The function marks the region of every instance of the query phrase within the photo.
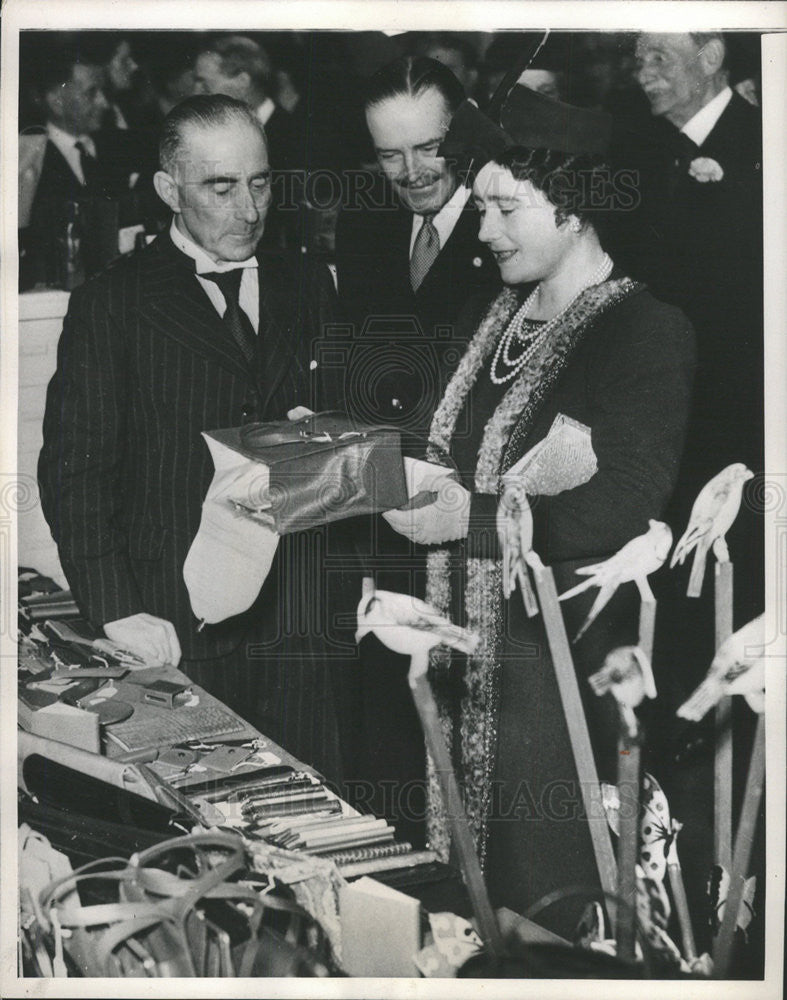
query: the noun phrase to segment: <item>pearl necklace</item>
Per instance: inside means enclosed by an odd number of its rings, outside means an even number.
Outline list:
[[[613,269],[613,263],[609,255],[605,253],[599,265],[587,283],[582,286],[568,303],[553,317],[530,333],[525,333],[523,328],[529,312],[541,287],[541,281],[511,319],[498,344],[489,373],[492,383],[499,385],[504,384],[516,377],[548,335],[554,329],[565,314],[585,290],[606,280]],[[523,345],[521,353],[514,358],[511,357],[511,348],[515,339]],[[506,371],[500,375],[496,374],[501,363]]]

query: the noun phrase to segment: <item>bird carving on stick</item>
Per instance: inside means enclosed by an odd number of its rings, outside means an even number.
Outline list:
[[[358,604],[356,643],[371,631],[388,648],[398,653],[410,656],[412,662],[411,673],[418,674],[427,670],[429,652],[435,645],[444,644],[467,654],[472,653],[478,644],[479,637],[468,630],[455,625],[427,603],[408,595],[375,589],[371,580],[364,580],[364,594]]]
[[[742,463],[735,463],[726,467],[709,481],[700,491],[694,503],[686,530],[676,546],[670,562],[670,568],[683,563],[690,552],[694,549],[694,558],[688,584],[687,597],[700,597],[708,552],[712,547],[718,562],[729,562],[729,554],[725,537],[739,512],[744,483],[753,477],[753,473]]]
[[[528,565],[535,566],[541,561],[533,549],[533,522],[532,513],[525,492],[519,484],[508,484],[498,506],[496,522],[498,536],[502,553],[503,594],[508,600],[518,580],[524,604],[528,617],[534,617],[538,612],[538,603],[528,573]]]
[[[648,531],[625,544],[617,553],[604,562],[580,568],[576,571],[578,575],[588,576],[586,580],[560,595],[559,600],[564,601],[594,586],[599,587],[599,592],[586,618],[576,636],[574,642],[581,638],[621,584],[631,581],[636,583],[643,602],[654,602],[655,598],[647,581],[647,577],[661,566],[667,558],[672,541],[671,531],[667,524],[651,519]]]
[[[677,716],[696,722],[700,721],[725,695],[742,694],[752,710],[760,715],[764,710],[765,667],[764,647],[765,643],[764,614],[751,621],[729,637],[718,649],[704,680],[688,699],[677,710]]]
[[[430,649],[442,643],[467,654],[472,653],[480,640],[474,633],[454,625],[427,603],[406,595],[375,589],[373,580],[366,578],[363,583],[363,594],[358,606],[356,642],[372,631],[383,644],[393,651],[410,656],[411,663],[408,680],[423,729],[428,753],[432,761],[443,799],[443,803],[463,878],[467,888],[480,936],[492,957],[496,959],[502,956],[504,948],[499,926],[489,899],[450,755],[441,730],[438,710],[426,675]]]
[[[642,650],[636,646],[624,646],[612,650],[606,657],[602,668],[588,678],[595,695],[601,696],[610,692],[617,702],[623,720],[631,737],[637,734],[637,721],[633,711],[645,697],[653,699],[657,694],[651,664]]]

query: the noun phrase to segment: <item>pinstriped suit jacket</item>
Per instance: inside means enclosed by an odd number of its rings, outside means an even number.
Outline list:
[[[249,371],[241,354],[183,256],[166,235],[114,265],[73,292],[58,349],[57,370],[48,388],[39,476],[43,509],[58,547],[63,568],[81,611],[95,626],[144,611],[174,622],[186,660],[220,656],[239,644],[251,625],[278,601],[273,570],[253,610],[198,634],[182,576],[183,561],[199,525],[202,503],[214,470],[201,431],[239,425],[251,408],[261,420],[283,419],[292,406],[322,407],[319,371],[310,371],[314,340],[332,317],[333,288],[327,270],[319,272],[303,261],[296,274],[277,259],[260,259],[260,358],[257,372]]]

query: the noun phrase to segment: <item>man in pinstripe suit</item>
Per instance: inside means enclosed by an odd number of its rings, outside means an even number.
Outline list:
[[[183,562],[200,523],[201,505],[214,471],[201,432],[257,420],[282,419],[294,406],[320,407],[321,403],[313,342],[332,313],[331,277],[302,264],[295,274],[281,260],[256,256],[270,199],[269,166],[264,130],[243,103],[221,95],[189,98],[171,111],[163,126],[156,191],[174,213],[170,231],[73,291],[58,350],[58,366],[48,391],[39,474],[43,509],[57,544],[63,568],[83,615],[107,636],[153,663],[173,663],[291,751],[331,773],[336,742],[330,690],[315,636],[286,634],[284,623],[298,618],[295,595],[305,604],[314,596],[303,581],[320,573],[295,574],[297,536],[283,546],[255,605],[244,614],[198,632],[182,576]],[[235,272],[235,294],[226,290],[223,272]]]

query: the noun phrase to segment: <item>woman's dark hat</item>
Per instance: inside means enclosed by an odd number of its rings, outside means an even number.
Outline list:
[[[520,85],[515,85],[507,96],[500,110],[500,124],[496,123],[469,101],[463,102],[455,113],[438,153],[453,163],[461,176],[473,169],[477,171],[486,163],[499,157],[505,149],[515,146],[530,148],[545,148],[569,154],[593,154],[604,156],[608,150],[613,118],[608,114],[559,102]]]
[[[473,168],[477,171],[486,163],[501,155],[504,150],[512,145],[511,139],[505,131],[483,112],[471,100],[464,100],[454,114],[448,130],[444,137],[439,150],[439,155],[453,164],[459,175],[463,177]]]
[[[512,138],[512,144],[532,148],[544,148],[571,154],[590,154],[605,155],[608,150],[612,124],[612,117],[606,113],[579,107],[560,102],[518,84],[513,88],[501,108],[500,123],[503,129]]]

